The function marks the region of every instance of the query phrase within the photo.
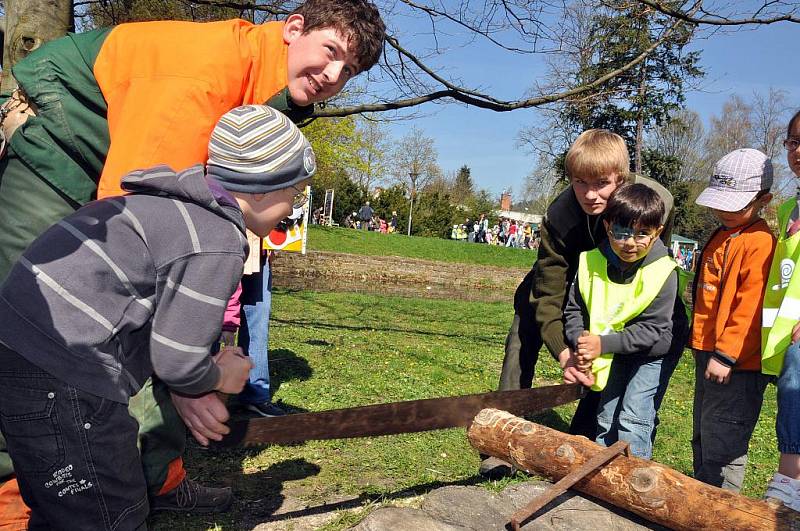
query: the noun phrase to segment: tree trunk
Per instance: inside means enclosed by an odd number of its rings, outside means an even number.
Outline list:
[[[644,129],[644,112],[647,87],[647,73],[646,60],[641,65],[639,95],[639,103],[637,115],[635,146],[634,169],[635,173],[641,175],[642,171],[642,152]]]
[[[3,71],[0,83],[0,91],[6,92],[16,87],[16,83],[11,74],[11,67],[45,42],[61,37],[73,29],[73,8],[71,0],[5,0],[5,27],[2,63]]]
[[[714,529],[754,530],[759,529],[800,529],[800,514],[775,503],[756,500],[699,482],[665,466],[648,460],[620,455],[611,460],[608,464],[574,485],[574,489],[637,514],[649,520],[673,529],[685,530]],[[544,476],[556,481],[579,467],[604,448],[582,437],[565,434],[495,409],[484,409],[476,417],[468,431],[469,441],[479,452],[513,462],[521,469]]]

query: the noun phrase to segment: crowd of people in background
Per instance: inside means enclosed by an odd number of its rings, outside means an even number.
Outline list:
[[[464,224],[454,224],[451,231],[451,239],[461,241],[526,249],[538,249],[540,241],[538,232],[532,224],[506,218],[501,218],[491,226],[487,217],[483,214],[476,220],[466,219]]]
[[[386,234],[396,232],[398,225],[398,218],[396,210],[391,212],[393,213],[387,219],[379,216],[371,206],[369,200],[356,212],[352,212],[345,217],[342,224],[343,227],[361,230],[378,232]]]

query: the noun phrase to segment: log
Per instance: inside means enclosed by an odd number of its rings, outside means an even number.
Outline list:
[[[574,489],[636,514],[650,521],[676,530],[720,529],[751,530],[800,530],[800,514],[774,501],[754,500],[733,492],[705,484],[658,463],[640,458],[619,455],[574,485]],[[543,476],[556,481],[578,468],[605,448],[581,436],[569,435],[495,409],[484,409],[475,418],[468,431],[469,442],[481,453],[494,456],[511,462],[521,470]]]

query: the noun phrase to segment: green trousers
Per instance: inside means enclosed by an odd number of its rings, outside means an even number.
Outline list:
[[[10,149],[0,161],[0,252],[0,284],[5,279],[13,265],[25,249],[37,236],[65,216],[72,213],[80,206],[43,180]],[[139,441],[145,478],[152,495],[159,491],[167,477],[169,463],[183,454],[186,440],[186,428],[173,405],[167,387],[156,378],[147,381],[141,391],[130,400],[129,411],[139,424]],[[0,482],[7,480],[14,471],[4,441],[0,433]]]

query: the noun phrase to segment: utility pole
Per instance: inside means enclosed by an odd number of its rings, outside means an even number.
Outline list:
[[[416,193],[416,183],[419,176],[419,172],[415,171],[409,172],[409,177],[411,181],[410,201],[410,205],[408,222],[407,235],[411,237],[412,219],[412,214],[414,202],[414,198]]]

